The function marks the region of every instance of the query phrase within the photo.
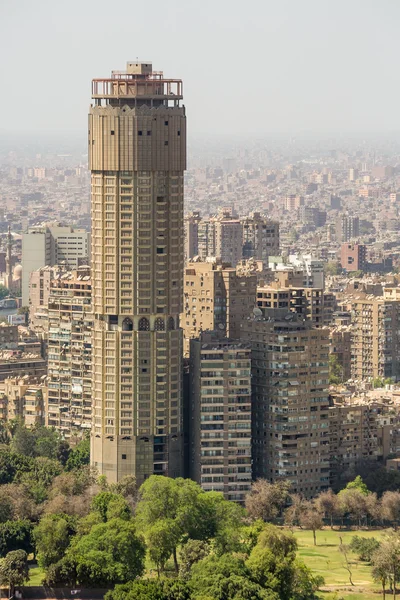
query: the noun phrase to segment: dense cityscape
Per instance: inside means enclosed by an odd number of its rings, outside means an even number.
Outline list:
[[[388,72],[371,71],[378,79],[354,110],[354,92],[342,82],[360,78],[368,61],[350,44],[350,57],[343,51],[354,30],[339,20],[343,6],[326,26],[327,41],[343,31],[343,45],[333,55],[319,38],[327,69],[314,53],[304,63],[318,78],[301,81],[307,39],[297,38],[299,61],[279,48],[276,71],[269,52],[265,72],[260,74],[244,39],[237,43],[235,75],[224,78],[224,62],[214,58],[211,32],[246,31],[246,19],[254,22],[254,39],[283,39],[294,50],[297,30],[282,7],[275,7],[275,19],[257,28],[254,14],[241,20],[234,1],[231,14],[215,5],[215,19],[207,23],[210,45],[202,61],[192,49],[194,66],[180,74],[182,63],[166,51],[164,74],[161,45],[154,53],[155,62],[134,58],[123,64],[115,46],[108,62],[97,59],[86,84],[88,111],[87,129],[66,130],[84,111],[78,78],[60,86],[57,69],[47,78],[13,80],[5,109],[22,117],[16,131],[0,128],[0,597],[135,600],[363,600],[396,595],[400,587],[400,171],[400,144],[395,127],[387,127],[393,105],[375,94]],[[43,134],[25,132],[19,96],[29,88],[38,126],[49,119]],[[155,30],[173,35],[184,14],[152,16]],[[345,58],[358,68],[333,75],[325,89],[325,75]],[[65,117],[64,133],[56,133],[53,87],[58,98],[60,123]],[[292,127],[302,112],[315,126],[314,131]],[[365,56],[385,61],[368,39]],[[85,53],[70,47],[78,72]],[[11,25],[17,19],[10,7],[3,12]],[[380,29],[392,30],[387,14]],[[77,18],[76,40],[84,38]],[[389,115],[378,122],[372,110]],[[38,109],[37,94],[42,95],[43,113]],[[259,87],[267,72],[268,89]],[[74,119],[65,109],[66,94]],[[377,20],[386,11],[373,8]],[[201,93],[194,80],[206,83]],[[82,24],[88,18],[82,5]]]

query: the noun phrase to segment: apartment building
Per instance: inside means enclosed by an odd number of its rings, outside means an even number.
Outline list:
[[[35,425],[45,425],[45,408],[47,401],[47,395],[46,376],[39,378],[25,375],[20,377],[13,377],[5,379],[0,385],[0,400],[2,408],[1,417],[3,421],[10,421],[18,418],[22,420],[26,426],[31,427]]]
[[[188,358],[190,347],[190,339],[198,337],[201,331],[212,330],[219,331],[221,336],[237,339],[240,333],[240,326],[242,321],[252,314],[255,304],[257,280],[257,274],[239,275],[234,268],[224,266],[220,261],[208,262],[195,261],[186,265],[184,273],[184,311],[181,316],[181,325],[184,331],[184,354]]]
[[[253,478],[265,478],[272,482],[279,480],[291,481],[293,491],[310,497],[329,487],[330,476],[329,431],[328,413],[329,403],[327,390],[328,382],[328,361],[329,339],[327,330],[314,328],[310,322],[303,321],[302,317],[286,310],[272,309],[265,318],[260,316],[243,322],[241,340],[252,344],[252,420]]]
[[[348,243],[353,239],[358,238],[360,234],[359,223],[359,217],[346,215],[342,215],[337,219],[336,226],[336,237],[338,242],[343,243]]]
[[[366,258],[366,246],[362,244],[352,244],[346,243],[341,245],[341,264],[342,268],[349,272],[356,271],[365,271],[367,263]]]
[[[281,287],[279,282],[274,282],[267,286],[257,286],[257,306],[266,317],[271,309],[284,309],[291,311],[304,318],[312,322],[314,326],[319,327],[323,326],[325,322],[324,307],[324,294],[322,289],[289,287]]]
[[[199,223],[201,223],[201,217],[199,211],[194,211],[185,217],[184,224],[185,246],[185,259],[186,261],[190,260],[199,255]]]
[[[280,251],[279,228],[279,223],[271,220],[262,215],[258,212],[252,212],[249,216],[241,218],[243,234],[243,258],[253,258],[256,260],[261,260],[267,262],[270,256],[278,256]]]
[[[62,273],[52,280],[48,305],[48,402],[46,414],[46,425],[55,427],[67,438],[90,430],[92,417],[92,338],[93,318],[91,300],[92,296],[90,271],[89,267],[81,267],[75,271]]]
[[[48,305],[51,287],[51,281],[58,275],[68,270],[66,266],[54,265],[56,266],[45,266],[31,272],[29,278],[29,320],[30,328],[40,337],[47,338],[48,330]]]
[[[251,456],[251,345],[236,340],[222,339],[211,332],[207,332],[190,341],[190,389],[188,405],[189,415],[190,465],[190,476],[206,491],[217,491],[223,493],[226,499],[242,503],[251,486],[252,473]]]
[[[362,295],[352,301],[352,352],[351,369],[352,377],[357,379],[390,378],[397,380],[400,376],[400,301],[369,295]]]
[[[76,268],[83,262],[89,265],[90,249],[90,235],[85,229],[77,229],[67,226],[61,226],[57,224],[49,224],[39,227],[30,228],[28,232],[22,235],[22,302],[23,306],[28,306],[29,300],[29,286],[30,274],[34,271],[42,267],[64,264],[70,269]]]

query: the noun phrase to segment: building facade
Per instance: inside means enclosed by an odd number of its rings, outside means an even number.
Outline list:
[[[178,318],[182,311],[184,246],[183,209],[183,174],[186,167],[186,121],[181,80],[164,78],[162,73],[154,72],[150,63],[129,62],[125,72],[113,72],[110,78],[92,80],[92,103],[89,114],[89,164],[92,175],[92,278],[94,319],[93,338],[93,398],[94,418],[91,442],[92,464],[112,482],[126,475],[135,475],[139,485],[153,473],[175,477],[181,475],[183,466],[182,367],[183,337]]]
[[[208,332],[200,335],[200,339],[192,339],[190,343],[190,393],[188,410],[190,414],[189,434],[190,446],[190,476],[206,491],[218,491],[223,493],[226,499],[243,503],[246,493],[250,490],[252,477],[251,453],[251,346],[236,340],[221,339]]]
[[[92,333],[93,321],[91,299],[92,293],[89,267],[82,267],[76,271],[62,273],[52,280],[48,306],[48,404],[46,414],[46,425],[56,427],[67,439],[72,435],[78,436],[90,430],[92,421]]]
[[[253,478],[264,478],[272,482],[286,480],[292,483],[292,491],[311,497],[328,488],[330,478],[328,400],[328,332],[324,329],[317,329],[294,314],[284,311],[271,311],[268,318],[259,317],[243,323],[241,339],[252,344],[252,420]]]

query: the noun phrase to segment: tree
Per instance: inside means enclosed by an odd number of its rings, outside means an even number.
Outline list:
[[[383,495],[381,501],[382,512],[385,519],[393,523],[397,526],[400,519],[400,492],[396,491],[386,491]]]
[[[149,528],[146,533],[146,540],[147,546],[151,560],[156,564],[158,575],[164,570],[165,564],[172,554],[178,544],[180,536],[180,531],[176,521],[169,519],[160,519]]]
[[[143,579],[116,586],[114,590],[107,592],[104,600],[189,600],[192,596],[190,587],[187,583],[179,580],[157,579],[159,580]]]
[[[365,496],[369,494],[369,491],[366,485],[363,481],[360,475],[357,475],[355,479],[347,484],[345,490],[357,489],[357,490]]]
[[[340,516],[340,503],[338,498],[336,494],[330,489],[324,492],[321,492],[315,501],[319,511],[324,515],[327,520],[328,518],[332,529],[334,519]]]
[[[136,508],[136,519],[139,529],[148,540],[148,533],[156,522],[165,519],[175,524],[173,538],[176,542],[172,551],[176,572],[180,571],[177,556],[177,545],[189,538],[203,540],[214,538],[215,547],[219,553],[226,551],[236,542],[239,546],[239,535],[243,509],[236,504],[225,500],[221,494],[214,492],[204,492],[196,482],[180,478],[172,479],[161,476],[153,475],[146,480],[140,488],[139,493],[140,498]]]
[[[30,471],[33,463],[32,459],[24,455],[18,454],[7,449],[8,450],[0,450],[0,484],[11,483],[13,482],[15,478],[23,473]]]
[[[397,532],[386,537],[386,538],[372,556],[373,573],[374,578],[381,581],[383,589],[386,581],[390,581],[393,591],[393,598],[396,599],[396,584],[399,580],[400,576],[400,538]]]
[[[103,522],[105,522],[113,518],[131,519],[131,509],[126,499],[121,494],[117,494],[109,491],[102,491],[95,496],[92,501],[92,510],[99,513]]]
[[[324,523],[323,522],[322,514],[319,512],[318,507],[315,502],[307,501],[303,510],[300,515],[300,525],[307,529],[312,530],[313,536],[314,545],[317,545],[316,536],[316,531],[322,529]]]
[[[143,540],[137,536],[135,524],[131,521],[119,519],[113,519],[105,523],[101,523],[93,526],[88,534],[74,537],[63,559],[56,564],[50,574],[53,581],[59,584],[69,584],[71,579],[75,579],[74,583],[91,587],[107,587],[132,580],[141,575],[144,569],[145,547]]]
[[[349,549],[357,554],[360,560],[366,562],[370,562],[374,553],[380,547],[380,543],[375,537],[369,538],[363,538],[359,536],[353,536],[353,537],[349,546]]]
[[[324,267],[324,271],[326,275],[331,276],[338,276],[341,270],[339,263],[336,261],[329,261],[325,263]]]
[[[29,577],[28,559],[27,554],[24,550],[15,550],[7,554],[6,557],[0,560],[0,584],[7,585],[9,588],[9,597],[13,596],[16,585],[22,585],[28,581]]]
[[[75,533],[75,529],[71,525],[71,521],[66,518],[66,516],[59,514],[51,514],[43,517],[33,532],[33,534],[39,566],[45,569],[61,560],[65,554],[70,542],[71,536]]]
[[[33,525],[29,521],[23,520],[18,520],[14,521],[10,521],[0,524],[0,555],[3,557],[11,551],[18,550],[25,550],[29,554],[33,552],[32,535]]]
[[[304,511],[306,506],[306,502],[302,496],[298,494],[291,494],[291,504],[285,511],[285,524],[291,527],[295,526],[300,524],[300,520],[302,512]]]
[[[336,354],[329,354],[329,385],[337,385],[343,382],[343,366],[339,362],[338,358]]]
[[[349,575],[349,581],[352,586],[354,586],[354,584],[352,578],[352,572],[351,563],[349,557],[349,546],[344,544],[343,543],[342,537],[340,537],[340,543],[339,548],[338,548],[343,557],[343,565],[342,565],[347,571]]]
[[[180,575],[185,578],[189,577],[191,569],[193,565],[209,555],[210,551],[210,547],[208,543],[203,541],[197,540],[193,540],[189,539],[180,549],[179,555],[180,559]]]
[[[265,521],[272,521],[278,517],[286,503],[289,495],[290,483],[285,481],[280,481],[273,484],[268,482],[267,480],[259,479],[252,484],[250,492],[246,495],[245,504],[248,514],[253,519],[261,519]]]
[[[6,287],[2,284],[0,284],[0,300],[2,300],[7,297],[9,297],[10,293],[7,287]]]
[[[339,498],[343,513],[348,514],[352,520],[354,520],[360,528],[362,519],[366,517],[368,513],[368,508],[366,499],[367,497],[356,488],[347,489],[347,488],[339,493]]]
[[[82,468],[90,463],[90,440],[88,436],[81,441],[72,449],[66,462],[66,470],[69,471]]]

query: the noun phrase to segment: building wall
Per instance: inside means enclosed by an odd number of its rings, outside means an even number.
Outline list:
[[[246,493],[251,489],[251,353],[250,345],[227,339],[213,339],[213,334],[202,334],[199,339],[192,339],[190,343],[190,388],[189,397],[190,429],[189,433],[190,447],[190,475],[206,491],[218,491],[223,493],[226,499],[243,503]]]
[[[241,339],[252,343],[252,412],[253,478],[265,478],[271,481],[286,480],[292,482],[292,491],[310,497],[329,487],[330,467],[329,457],[328,386],[328,332],[324,329],[317,329],[295,316],[289,315],[283,311],[268,319],[258,319],[244,322]]]

